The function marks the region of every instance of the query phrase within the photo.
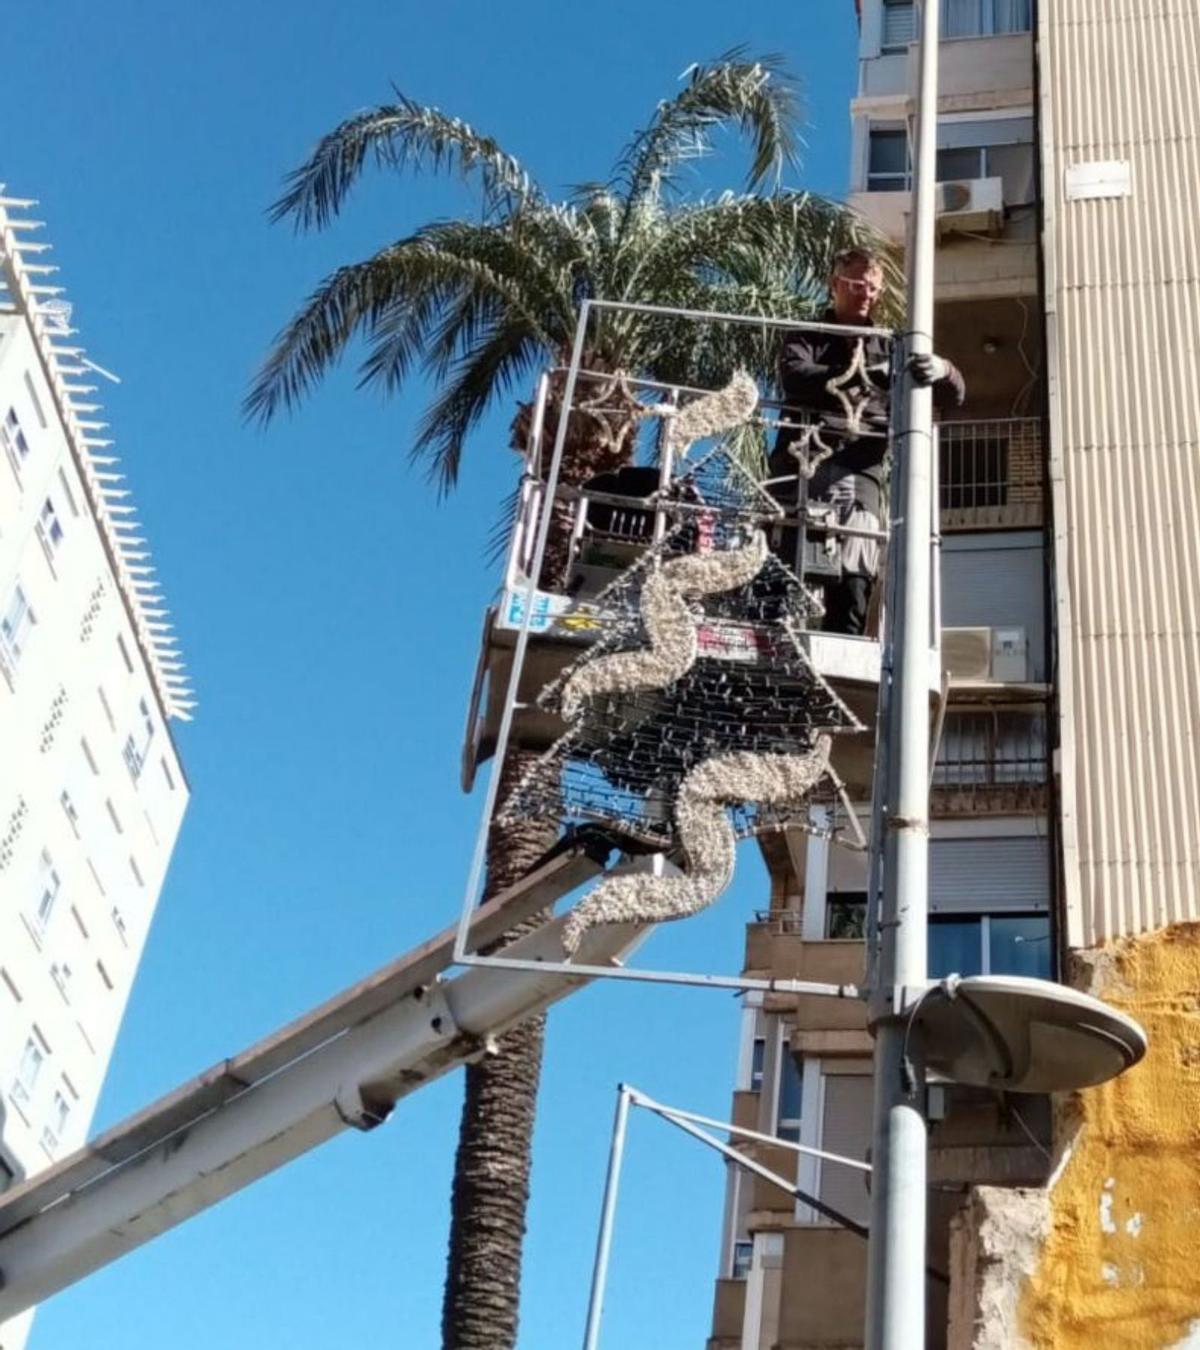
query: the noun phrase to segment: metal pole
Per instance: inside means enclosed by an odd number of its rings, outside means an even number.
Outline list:
[[[583,1350],[595,1350],[599,1343],[599,1332],[605,1294],[612,1235],[631,1095],[628,1085],[620,1084],[619,1089],[605,1187],[601,1221],[594,1264]]]
[[[925,1284],[927,1139],[921,1066],[909,1056],[907,1006],[927,978],[927,935],[930,562],[932,391],[914,382],[907,367],[911,355],[932,352],[939,6],[936,0],[921,4],[920,74],[915,141],[913,205],[908,253],[908,321],[900,351],[897,445],[897,468],[900,481],[899,568],[892,619],[893,677],[887,733],[888,774],[881,959],[872,1012],[876,1035],[871,1208],[865,1345],[868,1350],[923,1350],[925,1343]]]

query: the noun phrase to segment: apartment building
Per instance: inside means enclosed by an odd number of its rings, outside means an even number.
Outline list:
[[[29,217],[33,203],[0,197],[0,1164],[0,1190],[35,1173],[84,1142],[187,802],[189,788],[169,728],[170,719],[188,717],[193,703],[137,521],[96,401],[97,372],[79,344],[38,224]],[[28,1331],[28,1315],[0,1326],[2,1350],[19,1350]]]
[[[1047,609],[1046,466],[1034,53],[1030,0],[944,0],[938,138],[939,198],[935,344],[964,371],[967,403],[939,426],[940,592],[945,693],[931,797],[929,974],[1011,973],[1053,978],[1057,971],[1058,879],[1050,730],[1053,671]],[[731,1167],[710,1350],[768,1350],[861,1345],[866,1266],[866,1242],[760,1178]],[[864,1160],[871,1140],[872,1046],[862,1006],[819,998],[752,994],[744,999],[732,1119],[739,1125],[819,1150]],[[867,877],[865,855],[799,832],[763,840],[771,881],[769,903],[748,928],[744,969],[757,974],[856,984],[863,978]],[[930,1092],[930,1267],[948,1272],[950,1221],[974,1184],[1036,1185],[1046,1179],[1051,1138],[1049,1103],[947,1085]],[[852,105],[851,202],[890,236],[903,243],[910,197],[910,137],[916,82],[915,12],[911,0],[861,0],[858,95]],[[860,1225],[868,1221],[869,1197],[863,1173],[774,1145],[752,1144],[747,1152]],[[947,1284],[930,1278],[930,1345],[945,1344]]]

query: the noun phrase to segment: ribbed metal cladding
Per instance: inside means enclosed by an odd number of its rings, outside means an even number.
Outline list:
[[[1200,378],[1200,0],[1042,0],[1039,31],[1047,233],[1047,291],[1056,554],[1064,754],[1062,768],[1068,942],[1082,947],[1200,915]],[[1066,201],[1063,171],[1072,164],[1125,159],[1132,167],[1132,195],[1120,199]]]

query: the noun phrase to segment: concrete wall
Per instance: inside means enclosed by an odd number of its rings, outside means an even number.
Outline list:
[[[1071,1105],[1067,1161],[1050,1194],[1050,1236],[1022,1301],[1022,1326],[1032,1345],[1060,1350],[1092,1350],[1100,1340],[1134,1350],[1152,1350],[1198,1343],[1187,1338],[1200,1334],[1200,1262],[1196,1261],[1200,1200],[1200,924],[1191,923],[1116,944],[1080,959],[1080,982],[1139,1020],[1149,1034],[1150,1050],[1142,1064],[1105,1086],[1079,1095]]]
[[[1200,1345],[1200,1264],[1196,1259],[1200,1204],[1200,926],[1192,923],[1121,941],[1076,957],[1075,982],[1137,1018],[1149,1033],[1150,1051],[1141,1065],[1109,1083],[1060,1103],[1058,1165],[1047,1190],[977,1189],[952,1228],[949,1350],[1093,1350],[1100,1344],[1127,1350],[1165,1350]]]

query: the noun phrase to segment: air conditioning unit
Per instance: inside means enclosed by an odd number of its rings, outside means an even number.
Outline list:
[[[955,681],[1025,683],[1029,678],[1028,639],[1026,629],[1019,627],[944,628],[942,632],[942,667]]]
[[[936,226],[939,236],[954,232],[983,233],[996,237],[1002,232],[1004,221],[1003,182],[998,176],[973,180],[953,180],[937,184]]]
[[[977,682],[991,680],[992,632],[991,628],[945,628],[942,632],[941,641],[943,670],[955,680]]]
[[[1029,678],[1028,642],[1026,630],[1022,627],[992,628],[991,680],[1002,682],[1025,683]]]

